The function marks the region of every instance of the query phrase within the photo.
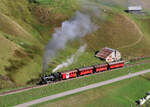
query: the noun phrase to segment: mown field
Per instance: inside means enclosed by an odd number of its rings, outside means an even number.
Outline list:
[[[102,81],[111,79],[116,77],[125,75],[129,73],[132,73],[140,71],[145,69],[149,69],[150,68],[150,64],[148,62],[147,64],[143,64],[136,66],[128,68],[124,68],[119,70],[117,70],[101,73],[96,75],[92,75],[87,77],[85,77],[78,79],[67,81],[51,85],[37,89],[34,89],[20,93],[15,94],[11,95],[3,96],[0,97],[0,106],[7,107],[19,104],[30,101],[36,99],[40,98],[54,94],[62,92],[73,89],[88,85],[94,83]]]
[[[33,107],[50,107],[48,106],[57,107],[70,107],[70,106],[74,107],[78,106],[79,107],[132,107],[136,107],[136,101],[145,96],[148,91],[149,93],[150,89],[150,73],[148,73],[141,76],[136,77],[125,80],[118,82],[105,86],[104,86],[90,90],[76,94],[61,98],[55,100],[32,106]]]

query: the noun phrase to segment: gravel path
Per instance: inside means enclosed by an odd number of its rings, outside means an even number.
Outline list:
[[[105,85],[106,85],[119,81],[130,78],[144,74],[150,72],[150,68],[149,70],[145,70],[140,72],[134,73],[119,77],[105,81],[93,84],[83,87],[75,89],[68,91],[53,95],[45,97],[35,100],[22,104],[20,104],[13,107],[26,107],[36,104],[48,101],[53,100],[57,98],[63,97],[69,95],[81,92],[87,90],[91,89]]]

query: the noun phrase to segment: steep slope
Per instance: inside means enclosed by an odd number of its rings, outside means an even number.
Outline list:
[[[49,13],[49,8],[45,8],[41,6],[39,6],[26,0],[16,0],[12,1],[8,0],[0,0],[0,45],[1,43],[0,52],[1,50],[0,56],[1,60],[0,61],[1,64],[0,69],[0,88],[12,87],[29,84],[35,81],[40,77],[42,69],[42,53],[43,55],[45,45],[49,39],[51,34],[53,33],[54,28],[60,26],[61,22],[68,18],[67,12],[66,15],[53,12],[53,14]],[[61,11],[58,12],[61,13]],[[47,15],[48,12],[48,17]]]
[[[30,69],[31,69],[31,72],[37,71],[36,66],[35,68],[34,63],[38,63],[37,67],[41,65],[40,64],[39,60],[37,60],[40,55],[41,57],[41,50],[43,49],[44,45],[39,42],[39,37],[40,37],[38,33],[33,27],[34,24],[36,24],[36,19],[34,22],[34,16],[30,14],[28,1],[26,0],[19,1],[19,0],[12,1],[6,0],[1,0],[0,3],[0,46],[1,44],[0,51],[1,51],[0,56],[1,60],[0,61],[1,65],[0,70],[0,81],[1,83],[0,88],[9,87],[9,83],[14,83],[13,86],[15,86],[20,84],[24,84],[29,80],[30,82],[31,78],[30,76],[28,79],[22,79],[25,81],[20,81],[18,84],[16,80],[18,78],[24,78],[29,76],[27,75],[22,75],[25,74],[23,73],[31,75],[25,70]],[[26,62],[31,62],[32,65],[33,62],[33,66],[31,66]],[[19,76],[14,76],[19,72]],[[36,59],[36,61],[32,60]],[[20,72],[20,71],[24,71],[22,72]],[[37,75],[38,76],[39,72]],[[6,78],[8,79],[3,79]]]
[[[7,72],[5,72],[6,68],[7,65],[8,67],[10,59],[15,56],[15,54],[18,50],[18,52],[22,52],[24,53],[23,49],[21,47],[14,43],[10,41],[1,35],[0,36],[0,41],[1,39],[0,46],[0,62],[1,66],[0,67],[0,84],[1,82],[0,88],[4,88],[9,87],[9,85],[13,86],[13,84],[10,79],[9,77],[3,75],[7,75]]]
[[[96,23],[99,28],[96,32],[89,34],[83,38],[81,43],[78,39],[69,42],[67,47],[65,50],[61,50],[57,57],[49,65],[49,72],[58,65],[64,61],[70,56],[75,53],[81,44],[87,43],[88,47],[86,51],[72,65],[61,70],[65,70],[72,69],[78,67],[90,65],[100,63],[100,61],[94,57],[94,52],[106,46],[109,47],[119,49],[123,55],[123,58],[136,57],[145,56],[149,56],[150,48],[149,49],[150,43],[149,44],[150,39],[149,24],[146,24],[149,22],[150,18],[148,15],[144,16],[134,15],[130,15],[123,12],[123,8],[124,1],[122,0],[118,2],[114,0],[112,4],[108,1],[98,0],[93,0],[92,6],[93,5],[101,11],[101,15],[99,17],[95,17],[91,12],[79,7],[82,7],[80,1],[74,0],[56,0],[58,1],[52,0],[53,1],[45,0],[36,0],[37,3],[33,3],[32,0],[20,0],[0,0],[0,52],[0,64],[3,66],[0,66],[0,88],[16,86],[20,86],[29,84],[37,82],[42,72],[42,59],[44,51],[44,48],[51,36],[55,32],[55,28],[60,27],[62,22],[71,18],[74,14],[76,10],[86,12],[92,17],[92,21]],[[120,7],[114,7],[114,4]],[[90,2],[87,3],[90,4]]]
[[[8,64],[7,62],[6,65],[5,64],[5,63],[3,62],[8,61],[9,58],[13,57],[14,51],[16,50],[20,50],[21,48],[19,46],[12,42],[7,39],[1,35],[0,36],[0,41],[1,39],[0,46],[0,53],[1,51],[0,57],[1,61],[0,59],[1,66],[0,70],[1,68],[1,72],[5,70],[4,69],[3,66],[6,66]]]
[[[84,39],[87,41],[88,41],[89,46],[95,50],[97,50],[105,46],[106,46],[118,49],[124,54],[122,55],[129,56],[144,56],[149,55],[149,50],[148,45],[149,47],[149,42],[147,41],[147,37],[146,37],[138,24],[133,20],[125,15],[120,14],[116,13],[118,14],[113,14],[111,15],[112,19],[110,21],[106,21],[102,24],[100,25],[100,29],[94,34],[90,37],[90,35],[88,36],[89,37]],[[145,47],[146,48],[141,48],[141,47]],[[93,42],[94,41],[96,42]]]
[[[31,35],[26,31],[17,23],[14,21],[10,19],[8,19],[10,18],[5,15],[1,13],[0,16],[0,22],[1,28],[0,28],[2,31],[11,35],[21,36],[23,38],[30,38],[31,40]]]

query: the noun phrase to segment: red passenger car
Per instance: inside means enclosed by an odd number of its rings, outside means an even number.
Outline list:
[[[65,80],[63,79],[76,78],[77,76],[77,74],[78,70],[70,70],[72,71],[67,71],[62,73],[62,79]]]
[[[106,71],[108,68],[108,64],[101,64],[93,66],[95,67],[95,72],[97,72]]]
[[[124,67],[124,61],[121,61],[117,62],[109,63],[109,68],[112,69],[123,67]]]
[[[80,76],[93,73],[94,71],[94,67],[87,67],[85,68],[81,68],[77,70],[79,70],[79,74]]]

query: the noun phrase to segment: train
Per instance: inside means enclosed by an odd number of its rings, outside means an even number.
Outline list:
[[[77,69],[61,72],[56,72],[49,74],[51,75],[46,75],[42,77],[41,76],[41,81],[39,83],[40,85],[49,84],[55,82],[69,79],[76,78],[78,77],[87,75],[97,73],[99,72],[110,71],[110,70],[124,67],[125,64],[124,61],[118,61],[116,62],[107,63],[103,64],[99,64],[91,66],[80,68],[75,68]]]

